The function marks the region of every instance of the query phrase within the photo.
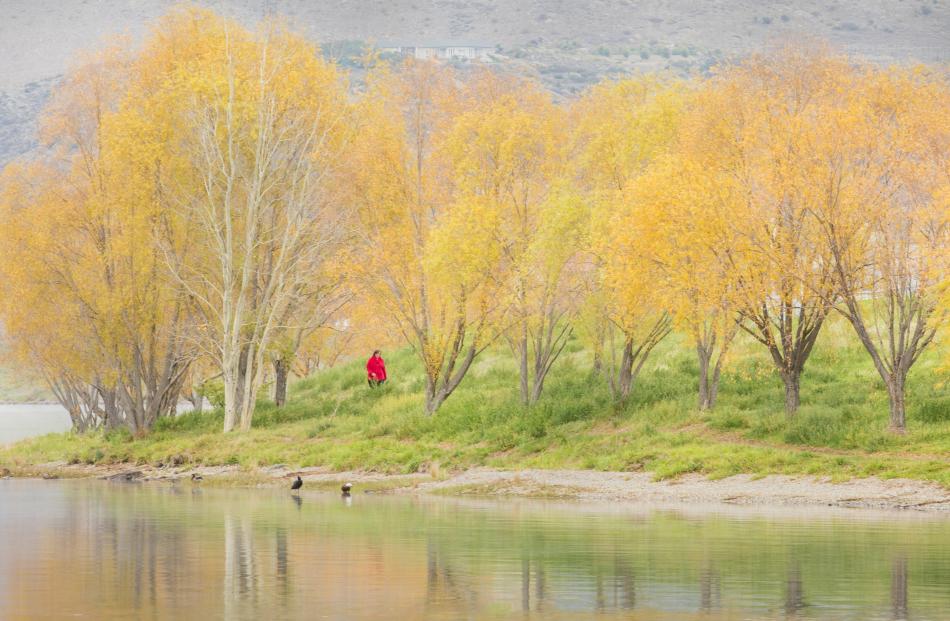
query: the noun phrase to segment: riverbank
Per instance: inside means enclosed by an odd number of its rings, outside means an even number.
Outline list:
[[[592,373],[590,351],[573,340],[548,378],[542,400],[528,408],[519,403],[517,369],[509,351],[502,348],[490,349],[477,360],[462,385],[433,417],[423,415],[424,376],[416,357],[407,349],[386,354],[391,381],[381,389],[367,389],[361,360],[292,383],[288,403],[280,409],[267,402],[267,390],[262,392],[251,430],[224,434],[221,408],[161,419],[147,436],[134,436],[123,430],[83,434],[50,434],[0,448],[0,467],[23,472],[48,463],[121,470],[179,469],[185,472],[223,468],[256,482],[260,473],[281,464],[303,472],[353,472],[440,479],[451,473],[481,472],[574,471],[618,473],[676,489],[684,480],[735,481],[740,474],[752,480],[785,481],[879,481],[886,487],[832,498],[833,503],[852,498],[877,498],[919,483],[950,491],[950,384],[937,382],[940,357],[932,350],[920,360],[908,382],[908,420],[906,434],[888,432],[887,395],[850,327],[839,321],[829,321],[803,375],[800,411],[793,417],[785,416],[783,385],[762,347],[740,337],[722,379],[719,403],[710,413],[696,410],[696,360],[683,335],[674,335],[662,343],[641,372],[628,402],[620,405],[609,392],[605,378]],[[569,485],[545,480],[543,493],[567,495]],[[727,490],[715,497],[742,503],[745,492]]]
[[[174,467],[139,467],[52,463],[8,472],[10,476],[45,478],[105,479],[119,483],[137,483],[183,485],[202,487],[288,487],[298,474],[304,480],[304,490],[336,492],[345,481],[354,484],[353,494],[441,494],[458,496],[523,497],[584,501],[659,504],[671,503],[764,506],[813,506],[950,513],[950,491],[938,485],[906,479],[884,480],[873,478],[834,482],[825,477],[763,476],[740,475],[714,480],[698,475],[685,475],[674,480],[657,480],[645,473],[529,469],[517,471],[476,468],[454,473],[420,473],[397,475],[367,472],[333,472],[323,468],[292,468],[282,465],[249,470],[234,466]]]

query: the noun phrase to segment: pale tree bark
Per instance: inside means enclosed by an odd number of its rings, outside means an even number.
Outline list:
[[[531,189],[536,183],[523,180],[517,192],[509,188],[500,193],[509,195],[507,208],[514,213],[520,232],[516,238],[500,244],[504,261],[513,273],[514,305],[512,316],[517,318],[513,332],[507,338],[519,364],[519,382],[522,405],[530,406],[540,399],[547,376],[566,346],[573,332],[572,320],[579,306],[578,298],[583,283],[576,276],[575,258],[579,251],[579,242],[569,235],[562,236],[555,248],[548,248],[541,251],[531,246],[540,241],[538,229],[545,225],[545,219],[563,216],[537,204],[544,200],[544,196],[532,196],[541,192]]]
[[[937,305],[937,287],[945,269],[950,243],[950,225],[932,205],[929,196],[918,199],[888,187],[876,199],[877,209],[855,214],[842,214],[839,208],[840,199],[834,190],[829,191],[826,208],[815,213],[831,252],[840,298],[835,308],[849,321],[873,363],[888,392],[890,429],[901,434],[906,430],[906,382],[911,368],[934,340],[939,326],[947,319],[948,312]],[[841,184],[831,184],[836,190]]]
[[[553,282],[544,283],[533,304],[527,301],[526,296],[522,296],[519,303],[522,307],[518,324],[516,339],[508,338],[519,363],[519,384],[522,403],[528,406],[538,401],[542,394],[546,378],[569,341],[573,331],[569,316],[576,305],[571,294],[562,290],[558,279]]]
[[[120,379],[116,388],[116,399],[133,433],[142,433],[151,429],[157,419],[163,416],[172,416],[176,414],[177,404],[192,358],[185,345],[184,335],[183,302],[178,300],[172,313],[172,320],[164,327],[167,333],[163,334],[156,330],[151,330],[132,343],[130,359],[119,370]],[[142,322],[133,316],[129,320],[129,332],[134,333],[134,327]],[[139,310],[144,310],[141,315],[148,316],[148,309],[139,309],[134,306],[125,310],[130,315]]]
[[[203,257],[182,262],[170,248],[167,254],[178,282],[187,290],[207,327],[203,350],[219,363],[225,391],[224,431],[250,430],[258,392],[264,380],[272,342],[289,327],[285,321],[307,302],[308,280],[321,271],[345,238],[345,218],[332,189],[339,144],[334,140],[343,113],[330,94],[320,103],[303,105],[284,99],[275,86],[292,58],[264,42],[260,43],[262,56],[255,69],[239,68],[230,45],[226,46],[227,89],[220,100],[194,100],[188,120],[195,139],[187,146],[201,189],[199,197],[187,193],[177,201],[177,207],[207,248]],[[255,83],[253,94],[237,74],[242,70]],[[239,118],[250,106],[254,116],[250,124]]]
[[[47,385],[57,400],[66,410],[70,417],[73,431],[77,433],[81,433],[108,426],[108,414],[101,405],[101,394],[95,386],[74,380],[65,372],[58,372],[45,378]]]
[[[843,265],[838,271],[843,293],[843,302],[838,308],[851,324],[872,361],[888,392],[890,428],[901,434],[906,428],[905,388],[908,374],[911,368],[934,339],[939,325],[946,314],[938,310],[931,292],[921,286],[918,276],[909,274],[895,282],[887,282],[880,288],[866,292],[857,290]]]
[[[712,410],[716,404],[723,365],[732,342],[738,330],[738,325],[733,323],[723,331],[717,329],[716,323],[722,318],[714,318],[705,322],[696,330],[694,336],[699,368],[698,407],[700,411]]]

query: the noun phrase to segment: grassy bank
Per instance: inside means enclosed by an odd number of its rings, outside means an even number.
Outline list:
[[[934,350],[913,371],[908,391],[908,433],[898,436],[887,432],[887,397],[883,386],[847,325],[837,320],[826,328],[802,378],[802,408],[793,422],[784,418],[782,384],[763,351],[751,341],[739,340],[723,379],[719,404],[713,413],[701,414],[695,409],[696,362],[684,338],[675,336],[663,343],[646,366],[626,407],[614,406],[602,379],[590,375],[590,354],[574,342],[551,375],[542,401],[528,410],[519,405],[515,364],[505,349],[487,352],[456,392],[433,418],[422,415],[422,372],[411,352],[399,350],[386,356],[392,382],[380,391],[367,389],[360,361],[294,383],[288,404],[283,410],[261,403],[251,433],[221,435],[222,412],[186,415],[161,422],[150,436],[136,440],[121,432],[80,437],[69,434],[48,435],[0,451],[0,464],[19,466],[55,461],[97,463],[167,463],[176,458],[195,465],[237,464],[248,467],[279,464],[402,473],[483,465],[512,469],[524,467],[648,471],[661,479],[695,471],[715,478],[741,473],[826,475],[838,480],[866,476],[916,478],[950,487],[950,389],[939,385]]]

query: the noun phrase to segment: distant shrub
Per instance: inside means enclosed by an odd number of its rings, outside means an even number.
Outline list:
[[[781,21],[785,22],[789,22],[791,18],[790,17],[790,16],[786,14],[782,14],[780,17]]]
[[[641,50],[639,53],[641,59],[646,60],[650,58],[650,52],[646,50]]]
[[[602,56],[606,56],[604,57],[610,56],[610,50],[608,47],[604,46],[599,46],[595,51],[596,54]]]

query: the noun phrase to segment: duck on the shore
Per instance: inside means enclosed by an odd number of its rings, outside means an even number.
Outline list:
[[[196,473],[192,473],[191,478],[192,481],[199,482],[203,480],[203,478],[200,474]]]
[[[298,490],[303,487],[303,482],[299,474],[293,482],[291,488],[293,490]]]

